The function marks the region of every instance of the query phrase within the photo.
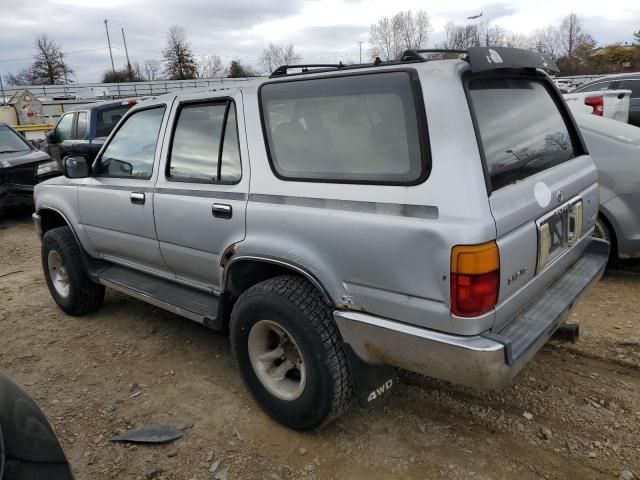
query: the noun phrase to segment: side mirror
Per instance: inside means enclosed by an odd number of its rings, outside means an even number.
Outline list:
[[[37,404],[19,387],[5,376],[0,373],[0,424],[2,428],[0,432],[0,479],[5,480],[25,480],[32,479],[73,480],[73,476],[64,452],[49,423]]]
[[[84,178],[89,176],[90,172],[89,162],[87,157],[83,155],[78,155],[74,156],[68,156],[63,159],[63,170],[65,177],[70,178]]]
[[[50,130],[52,131],[48,131],[45,136],[48,143],[52,144],[53,143],[57,143],[56,135],[56,131],[54,130]]]

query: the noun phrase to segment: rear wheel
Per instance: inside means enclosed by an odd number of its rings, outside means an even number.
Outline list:
[[[82,315],[95,310],[102,304],[105,290],[103,286],[92,282],[86,273],[82,259],[80,247],[76,241],[70,227],[59,227],[47,231],[44,236],[41,251],[41,257],[44,274],[50,293],[60,308],[65,312],[71,315]]]
[[[610,244],[610,253],[609,255],[610,259],[616,259],[617,257],[616,242],[615,235],[607,221],[603,217],[599,215],[596,222],[593,234],[594,237],[608,241]]]
[[[233,353],[246,385],[256,400],[269,415],[280,423],[297,430],[307,430],[319,427],[333,420],[348,408],[352,395],[352,385],[346,356],[341,346],[341,340],[329,308],[318,291],[301,277],[285,275],[273,278],[259,283],[243,293],[234,306],[230,324],[231,341]]]

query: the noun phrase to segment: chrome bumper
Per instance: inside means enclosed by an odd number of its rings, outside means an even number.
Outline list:
[[[36,213],[32,213],[32,218],[34,223],[35,229],[39,238],[42,239],[42,233],[41,216]]]
[[[609,243],[599,240],[592,240],[582,256],[531,305],[500,332],[490,332],[475,336],[457,336],[420,328],[361,313],[348,311],[335,311],[334,316],[343,339],[364,362],[372,364],[386,364],[460,384],[487,389],[499,388],[509,383],[564,322],[567,314],[578,297],[599,279],[604,271],[608,259]]]

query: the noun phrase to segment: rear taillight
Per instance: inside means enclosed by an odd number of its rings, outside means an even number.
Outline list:
[[[481,315],[493,309],[497,303],[500,283],[500,270],[499,252],[496,242],[492,241],[481,245],[461,246],[456,246],[452,249],[451,260],[451,310],[452,314],[463,317],[473,317]]]
[[[584,101],[585,105],[591,106],[594,109],[591,113],[598,116],[603,116],[604,106],[604,100],[603,96],[589,96],[591,97],[586,97]]]

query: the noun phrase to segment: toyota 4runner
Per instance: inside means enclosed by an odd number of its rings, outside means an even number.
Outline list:
[[[277,421],[299,430],[319,427],[344,412],[354,395],[366,403],[380,397],[393,386],[393,366],[477,388],[497,388],[509,382],[562,324],[578,296],[602,274],[608,255],[609,243],[591,237],[598,210],[597,173],[569,110],[545,70],[556,67],[540,54],[517,49],[475,48],[443,54],[458,58],[434,60],[441,52],[407,50],[399,61],[348,66],[336,65],[281,66],[269,79],[245,87],[163,95],[134,106],[118,124],[91,165],[82,155],[64,158],[64,175],[36,186],[34,223],[42,240],[42,268],[52,297],[70,315],[84,315],[100,307],[107,286],[215,329],[230,332],[232,352],[246,385],[259,404]]]

